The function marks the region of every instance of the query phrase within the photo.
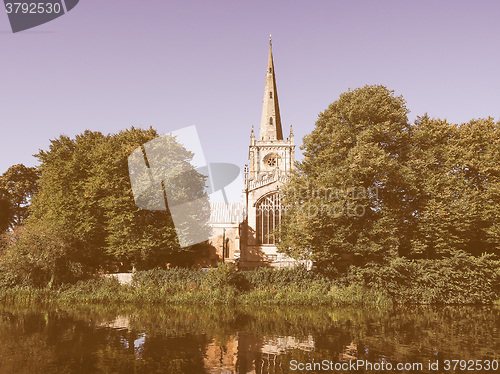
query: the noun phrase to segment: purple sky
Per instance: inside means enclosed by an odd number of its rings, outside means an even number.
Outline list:
[[[72,136],[88,129],[110,133],[133,126],[155,127],[162,133],[192,125],[197,125],[207,162],[233,162],[242,167],[247,161],[251,125],[259,126],[266,70],[269,32],[273,34],[273,48],[282,120],[285,134],[293,123],[297,143],[312,130],[318,114],[347,89],[370,84],[384,84],[406,98],[411,120],[425,113],[459,123],[478,117],[500,117],[500,1],[346,1],[252,1],[81,0],[79,5],[68,14],[52,22],[20,34],[12,34],[5,11],[0,9],[0,174],[13,164],[36,165],[36,159],[31,156],[40,149],[48,149],[49,141],[63,133]]]

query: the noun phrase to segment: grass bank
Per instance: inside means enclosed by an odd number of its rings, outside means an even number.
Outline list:
[[[215,269],[207,271],[176,268],[168,270],[153,270],[134,273],[133,282],[129,285],[121,285],[116,279],[96,279],[81,281],[73,285],[65,285],[55,289],[16,286],[0,290],[0,302],[22,306],[32,305],[121,304],[149,305],[154,304],[202,304],[277,305],[343,305],[362,306],[366,305],[381,306],[390,305],[390,300],[383,291],[365,288],[360,285],[338,286],[329,278],[321,274],[307,271],[302,268],[273,270],[264,268],[245,272],[239,272],[229,266],[220,266]]]
[[[222,265],[209,271],[180,269],[140,271],[135,274],[131,285],[121,285],[114,279],[91,279],[53,289],[17,286],[0,289],[0,301],[5,304],[24,306],[32,305],[121,304],[145,305],[164,304],[226,304],[251,305],[366,306],[386,307],[394,304],[492,304],[500,301],[500,263],[489,256],[476,258],[461,253],[452,258],[436,261],[396,259],[383,266],[371,265],[360,268],[352,266],[347,273],[339,273],[333,269],[321,272],[306,270],[300,267],[292,269],[272,269],[262,268],[251,271],[240,272],[229,266]]]

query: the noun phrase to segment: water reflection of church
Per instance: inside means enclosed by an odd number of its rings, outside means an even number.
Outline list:
[[[231,336],[227,342],[223,345],[219,345],[215,340],[208,345],[205,354],[204,364],[206,369],[212,374],[255,373],[262,373],[271,372],[270,367],[282,365],[277,359],[280,355],[288,353],[293,350],[298,350],[310,352],[314,350],[315,344],[313,337],[309,336],[302,339],[290,336],[278,337],[264,339],[256,337],[252,335],[239,333],[237,336]]]
[[[282,207],[280,199],[280,188],[285,182],[294,165],[294,136],[291,126],[289,137],[284,140],[279,107],[271,41],[270,41],[262,115],[258,138],[252,126],[250,138],[249,155],[249,164],[245,166],[245,201],[241,203],[232,203],[228,209],[222,204],[212,204],[210,224],[213,230],[213,236],[210,241],[211,246],[215,247],[218,258],[228,262],[239,262],[240,268],[252,268],[265,265],[276,267],[286,267],[295,265],[296,261],[277,251],[277,245],[276,229],[280,222],[282,214]],[[243,212],[248,212],[245,220]]]
[[[178,339],[177,345],[169,348],[173,351],[194,349],[197,353],[202,353],[203,360],[199,365],[203,365],[207,373],[214,374],[226,374],[245,373],[249,374],[274,372],[270,369],[282,365],[283,361],[278,358],[284,355],[290,354],[294,351],[311,352],[315,350],[316,343],[312,335],[306,335],[301,337],[291,336],[261,336],[252,333],[240,331],[225,337],[210,338],[205,340],[208,336],[204,334],[198,336],[192,335],[186,342],[186,336],[182,337],[171,336],[170,339]],[[145,345],[151,346],[158,337],[153,334],[135,331],[133,327],[135,319],[128,316],[117,316],[114,320],[103,322],[97,325],[101,328],[111,329],[122,335],[119,345],[131,351],[136,359],[144,359]],[[196,346],[196,342],[201,345]]]

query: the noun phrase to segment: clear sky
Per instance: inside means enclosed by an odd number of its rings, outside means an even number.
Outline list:
[[[318,114],[346,90],[369,84],[384,84],[406,99],[412,120],[425,113],[459,123],[480,117],[500,118],[500,0],[450,1],[406,1],[288,0],[284,1],[152,0],[81,0],[79,5],[66,15],[37,28],[12,35],[5,10],[0,10],[0,174],[13,164],[36,165],[36,159],[32,155],[40,149],[48,149],[49,140],[64,134],[73,136],[87,129],[108,133],[131,127],[155,127],[162,133],[192,125],[197,125],[208,162],[233,162],[242,167],[247,161],[251,125],[259,126],[266,71],[269,32],[273,34],[273,49],[282,121],[286,135],[293,123],[297,143],[312,130]]]

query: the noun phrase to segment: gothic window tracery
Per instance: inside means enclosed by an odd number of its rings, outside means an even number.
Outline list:
[[[280,199],[280,196],[278,193],[269,194],[256,204],[257,214],[257,224],[256,231],[259,244],[277,244],[279,240],[276,236],[276,231],[278,228],[281,220],[282,210]]]

